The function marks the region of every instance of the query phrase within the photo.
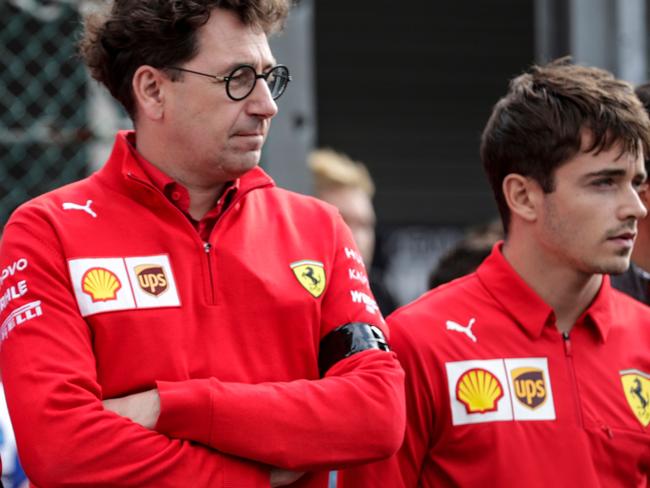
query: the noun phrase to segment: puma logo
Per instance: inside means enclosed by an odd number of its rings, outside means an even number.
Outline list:
[[[85,205],[75,204],[77,203],[64,202],[62,205],[63,210],[79,210],[87,213],[93,217],[93,218],[97,218],[97,215],[90,207],[94,201],[88,199]]]
[[[477,338],[474,335],[471,329],[475,322],[475,318],[471,318],[467,326],[462,325],[450,320],[446,321],[446,326],[447,330],[457,331],[466,335],[470,339],[474,342],[477,342]]]

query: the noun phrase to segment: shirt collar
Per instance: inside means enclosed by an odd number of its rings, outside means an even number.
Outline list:
[[[131,147],[131,151],[138,164],[153,185],[164,194],[167,199],[189,217],[190,197],[187,188],[173,179],[142,156],[137,150],[135,144],[135,132],[130,132],[126,134],[126,140]],[[209,219],[216,219],[232,200],[240,185],[240,180],[238,179],[226,184],[226,188],[213,209],[212,209],[203,217]]]
[[[555,328],[555,316],[554,312],[519,275],[505,258],[502,253],[502,242],[498,242],[493,248],[490,255],[477,270],[477,276],[486,289],[508,312],[529,337],[536,339],[540,337],[545,327],[550,326]],[[601,287],[593,301],[576,322],[575,327],[586,326],[596,331],[601,341],[605,342],[614,317],[611,300],[612,294],[608,275],[604,277]]]

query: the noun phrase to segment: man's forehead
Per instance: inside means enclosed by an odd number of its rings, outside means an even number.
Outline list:
[[[199,56],[207,56],[215,62],[223,65],[233,63],[257,65],[275,64],[266,33],[258,26],[244,24],[233,11],[216,8],[211,15],[209,21],[201,27],[198,34],[199,46]]]

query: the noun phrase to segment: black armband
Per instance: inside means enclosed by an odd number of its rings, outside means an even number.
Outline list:
[[[390,350],[384,335],[382,331],[378,327],[364,323],[358,322],[354,322],[338,327],[326,335],[320,342],[319,363],[319,370],[322,377],[337,362],[359,352],[371,349],[376,349],[384,351]]]

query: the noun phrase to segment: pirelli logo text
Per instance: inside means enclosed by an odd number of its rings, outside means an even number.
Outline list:
[[[12,330],[16,327],[30,320],[43,315],[41,301],[33,301],[16,309],[9,314],[0,327],[0,341],[4,341]]]

